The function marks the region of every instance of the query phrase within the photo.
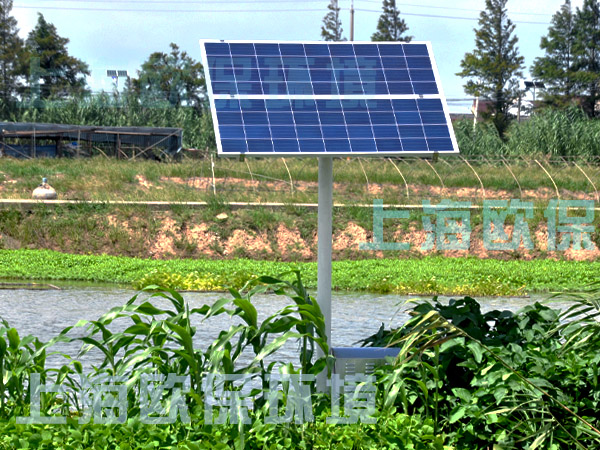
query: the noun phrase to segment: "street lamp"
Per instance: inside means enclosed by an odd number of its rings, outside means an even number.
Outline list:
[[[107,77],[111,78],[116,81],[115,82],[118,90],[118,79],[121,78],[129,78],[128,71],[126,70],[116,70],[108,69],[107,72]]]
[[[529,81],[528,79],[528,81],[524,81],[525,88],[526,91],[532,88],[533,88],[533,101],[535,104],[536,96],[536,88],[544,89],[546,85],[542,82],[533,80]]]

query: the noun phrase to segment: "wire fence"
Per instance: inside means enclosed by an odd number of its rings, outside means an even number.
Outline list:
[[[527,198],[588,199],[600,201],[600,157],[584,160],[572,158],[488,158],[484,156],[465,158],[458,154],[434,159],[410,158],[336,158],[334,165],[334,194],[341,198],[364,199],[369,196],[392,195],[400,202],[430,198],[466,198],[476,201],[499,198]],[[252,198],[261,193],[314,194],[318,193],[318,163],[316,158],[247,158],[241,159],[219,158],[208,154],[197,161],[197,176],[185,181],[188,185],[210,192],[215,195],[225,195],[230,192],[245,192]]]

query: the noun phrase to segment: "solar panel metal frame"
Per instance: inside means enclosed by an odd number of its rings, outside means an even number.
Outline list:
[[[352,156],[367,157],[411,156],[430,156],[436,154],[458,154],[459,150],[455,134],[452,126],[448,107],[441,83],[439,71],[434,57],[430,41],[411,41],[410,43],[394,41],[373,42],[369,41],[342,41],[338,42],[326,41],[289,41],[267,40],[236,40],[200,39],[201,55],[215,134],[218,152],[218,156],[229,157],[237,157],[241,155],[265,157],[288,157],[341,156],[348,157]],[[362,100],[393,99],[440,99],[442,108],[452,144],[452,151],[434,151],[430,150],[422,151],[366,151],[334,152],[330,151],[318,152],[282,152],[272,151],[258,152],[254,151],[240,152],[223,151],[215,102],[215,95],[220,99],[232,100],[271,99],[285,100],[304,99],[321,100],[336,99]],[[314,95],[293,95],[285,94],[279,95],[267,94],[213,94],[212,83],[205,43],[247,44],[309,44],[332,45],[364,44],[375,45],[426,45],[438,93],[434,94],[382,94]]]

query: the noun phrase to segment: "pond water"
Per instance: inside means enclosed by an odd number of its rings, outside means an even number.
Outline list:
[[[0,289],[0,316],[8,321],[9,325],[17,329],[21,337],[31,334],[46,342],[56,336],[65,328],[74,325],[81,319],[94,320],[114,307],[121,306],[135,294],[133,290],[111,287],[87,287],[76,286],[53,290]],[[405,303],[410,297],[394,295],[382,295],[363,293],[332,293],[332,343],[334,347],[353,346],[356,342],[377,332],[382,323],[388,328],[404,323],[408,317],[406,311],[411,307]],[[205,348],[218,336],[219,332],[240,321],[225,315],[216,316],[201,324],[201,317],[197,315],[191,324],[197,327],[196,342],[201,348]],[[544,300],[546,296],[535,296],[530,298],[478,298],[483,310],[498,309],[508,309],[514,311],[534,302]],[[253,296],[253,302],[258,311],[260,321],[292,302],[286,296],[272,295]],[[182,294],[193,309],[230,295],[221,293],[189,293]],[[290,341],[278,352],[278,359],[297,361],[297,344]],[[57,344],[54,349],[76,357],[80,348],[80,342]],[[101,362],[100,351],[87,354],[81,361],[87,366]],[[128,321],[116,321],[112,329],[116,331],[132,323]],[[57,355],[48,360],[50,365],[62,364],[65,360]],[[157,306],[169,307],[168,301],[154,298],[153,303]],[[68,336],[82,336],[84,328],[75,328]],[[565,307],[567,303],[552,303],[554,308]],[[141,294],[142,299],[149,294]]]

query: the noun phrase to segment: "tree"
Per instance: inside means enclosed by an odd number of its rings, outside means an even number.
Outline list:
[[[344,41],[347,39],[342,36],[343,30],[341,25],[340,14],[340,10],[337,0],[332,0],[328,6],[329,11],[326,15],[323,20],[323,24],[321,34],[323,40],[328,41]]]
[[[559,104],[568,102],[576,92],[576,63],[574,52],[577,45],[576,20],[570,0],[566,0],[559,10],[553,17],[547,36],[542,37],[540,46],[545,52],[545,56],[536,58],[531,69],[532,75],[537,79],[544,82],[546,86],[546,100],[552,103]]]
[[[474,30],[476,34],[474,52],[466,54],[461,63],[462,71],[456,74],[469,79],[464,86],[465,92],[470,95],[479,96],[492,102],[492,113],[493,121],[500,135],[503,136],[509,122],[508,110],[518,96],[518,77],[522,77],[522,73],[524,58],[519,55],[517,44],[518,39],[514,34],[515,26],[508,17],[506,7],[507,0],[486,0],[486,9],[480,13],[479,28]]]
[[[4,105],[13,100],[20,86],[19,79],[23,72],[23,41],[18,35],[17,20],[10,15],[13,3],[12,0],[0,0],[0,100]]]
[[[410,42],[413,36],[405,36],[402,34],[408,31],[408,27],[403,19],[400,18],[400,11],[397,9],[395,0],[383,0],[382,13],[379,19],[377,27],[377,32],[374,33],[371,38],[372,41],[401,41]]]
[[[167,54],[162,52],[155,52],[150,55],[147,61],[142,64],[141,69],[138,73],[138,78],[133,80],[133,88],[141,98],[143,103],[154,102],[166,102],[170,105],[177,107],[182,106],[191,106],[201,109],[205,98],[205,79],[202,65],[189,56],[185,51],[181,52],[176,44],[170,43],[171,52]]]
[[[580,94],[584,96],[583,101],[584,110],[591,116],[598,116],[595,105],[600,97],[599,85],[600,81],[600,5],[598,1],[594,0],[585,0],[581,9],[577,9],[575,22],[576,34],[576,40],[573,47],[574,59],[574,79]]]
[[[56,27],[44,19],[43,15],[39,12],[37,25],[29,34],[26,40],[27,54],[30,66],[30,87],[34,92],[39,88],[39,97],[44,100],[50,97],[59,98],[65,98],[69,96],[79,96],[87,92],[85,75],[90,75],[88,65],[79,59],[69,55],[67,48],[70,39],[59,36]]]

